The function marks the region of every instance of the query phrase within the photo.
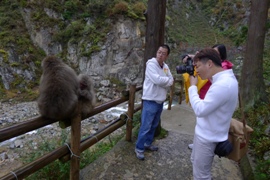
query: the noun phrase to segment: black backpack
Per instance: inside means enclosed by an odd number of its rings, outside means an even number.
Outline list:
[[[229,140],[225,140],[227,141],[219,142],[217,145],[215,149],[214,153],[220,157],[224,157],[229,155],[232,152],[233,148],[232,144],[231,143]]]

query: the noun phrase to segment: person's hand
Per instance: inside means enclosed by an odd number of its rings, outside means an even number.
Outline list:
[[[182,61],[185,65],[189,56],[187,54],[182,60]]]
[[[172,86],[174,81],[174,79],[172,77],[169,81],[168,86]]]
[[[196,74],[196,76],[190,75],[189,80],[190,78],[190,84],[191,86],[194,85],[196,86],[198,82],[198,78]]]
[[[183,63],[185,64],[186,63],[188,58],[189,58],[193,59],[195,55],[191,54],[187,54],[182,60]]]

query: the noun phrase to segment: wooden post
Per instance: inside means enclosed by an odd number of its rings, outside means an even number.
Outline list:
[[[175,77],[174,80],[173,84],[170,88],[170,93],[168,106],[168,110],[171,110],[171,107],[173,99],[175,86]]]
[[[126,125],[126,141],[131,141],[132,133],[132,121],[134,110],[134,104],[136,89],[136,85],[132,85],[131,84],[129,93],[128,110],[128,117]]]
[[[180,79],[179,81],[180,85],[181,90],[180,88],[179,100],[179,104],[181,104],[182,100],[182,96],[184,89],[184,81]]]
[[[77,116],[74,117],[71,121],[71,157],[70,174],[70,180],[79,180],[80,162],[80,147],[81,129],[81,108],[81,104],[79,101],[78,106]]]

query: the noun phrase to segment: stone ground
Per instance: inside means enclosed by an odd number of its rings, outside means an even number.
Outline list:
[[[187,149],[187,144],[192,143],[195,123],[195,116],[190,107],[183,103],[174,105],[171,110],[164,110],[162,116],[162,127],[168,131],[168,135],[166,138],[155,140],[154,144],[160,147],[157,152],[145,152],[145,161],[138,160],[135,155],[134,150],[136,140],[136,136],[132,136],[132,142],[128,142],[124,140],[119,141],[115,147],[110,151],[82,170],[80,172],[80,180],[87,180],[97,179],[108,180],[114,180],[118,179],[129,180],[139,180],[143,179],[156,180],[188,180],[193,179],[192,174],[192,165],[190,161],[191,150]],[[238,164],[228,159],[215,156],[212,171],[213,179],[220,180],[242,180],[243,178]]]

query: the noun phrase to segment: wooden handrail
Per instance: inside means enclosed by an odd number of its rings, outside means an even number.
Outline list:
[[[15,179],[22,179],[26,177],[47,165],[54,161],[58,159],[62,159],[62,161],[70,160],[70,149],[76,156],[71,159],[71,163],[70,179],[79,179],[79,160],[78,156],[85,150],[105,137],[111,133],[125,124],[128,124],[125,122],[130,120],[129,118],[124,120],[123,115],[114,122],[107,126],[103,129],[95,134],[91,137],[80,141],[81,118],[79,114],[78,116],[71,120],[72,127],[71,128],[71,145],[65,145],[57,149],[24,166],[17,169],[11,173],[4,176],[0,178],[0,180]],[[0,130],[0,142],[21,135],[25,133],[39,128],[48,125],[57,121],[58,120],[47,119],[40,116],[35,118],[4,128]],[[86,117],[82,117],[85,119],[122,103],[130,99],[129,96],[131,96],[133,100],[129,101],[129,109],[127,113],[129,117],[134,115],[132,114],[142,108],[140,107],[134,110],[133,111],[134,106],[134,94],[138,91],[142,89],[142,87],[138,87],[134,89],[134,85],[130,89],[130,91],[122,93],[123,97],[101,105],[94,108]],[[130,103],[133,103],[132,107],[130,104]],[[130,105],[132,108],[132,110],[130,109]],[[131,135],[127,135],[128,138]]]
[[[57,120],[50,119],[39,116],[28,120],[27,120],[23,122],[0,129],[0,142],[13,138],[26,133],[40,128],[53,123],[57,122]],[[103,104],[94,108],[86,117],[82,117],[82,120],[97,114],[106,110],[110,108],[120,104],[128,100],[128,96],[124,96],[124,97],[119,98]],[[143,88],[141,87],[137,87],[136,90],[137,91],[141,90]],[[125,94],[129,94],[128,92]]]
[[[182,102],[182,96],[184,89],[184,84],[182,79],[176,79],[174,76],[174,81],[172,86],[170,88],[170,93],[169,97],[168,110],[171,110],[172,100],[173,102],[173,97],[175,93],[175,85],[176,83],[180,83],[180,91],[178,103],[181,104]]]
[[[69,149],[67,145],[64,145],[44,155],[38,159],[28,164],[13,171],[19,179],[22,179],[30,175],[49,164],[58,159],[59,159],[63,162],[70,160],[70,153]],[[80,141],[80,153],[87,149],[101,140],[105,137],[119,128],[126,124],[126,121],[128,117],[126,115],[122,114],[120,117],[99,131],[87,137]],[[11,173],[0,178],[0,180],[7,180],[16,179],[14,175]],[[141,107],[137,107],[139,108],[134,109],[134,112],[140,111]]]

